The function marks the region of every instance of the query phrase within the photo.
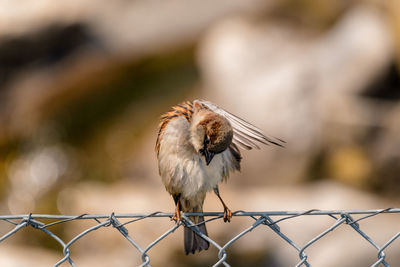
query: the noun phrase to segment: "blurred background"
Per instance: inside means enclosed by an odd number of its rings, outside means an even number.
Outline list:
[[[233,174],[228,183],[220,186],[221,195],[231,210],[259,211],[325,209],[373,209],[399,206],[400,200],[400,2],[396,0],[307,0],[155,1],[126,0],[104,1],[0,0],[0,214],[46,213],[52,214],[173,212],[173,201],[159,179],[154,148],[160,115],[173,105],[186,100],[207,99],[251,122],[269,134],[286,140],[287,148],[265,147],[261,150],[243,152],[242,172]],[[376,261],[376,250],[349,227],[342,226],[308,249],[307,253],[313,266],[368,266]],[[294,266],[298,261],[298,253],[267,228],[258,228],[231,246],[228,252],[228,262],[235,266]],[[109,228],[93,232],[71,247],[72,258],[78,266],[136,266],[141,263],[140,256],[117,231]],[[0,244],[0,266],[51,266],[63,257],[58,244],[41,232],[27,227]],[[153,266],[209,266],[217,261],[217,250],[213,248],[194,256],[184,256],[181,228],[149,252]],[[333,224],[332,218],[309,216],[281,223],[281,229],[299,244],[304,244]],[[381,215],[362,222],[361,226],[379,244],[383,244],[400,230],[399,215]],[[127,226],[131,236],[144,247],[171,227],[174,223],[166,218],[145,220]],[[253,219],[235,217],[229,225],[219,220],[208,223],[209,236],[220,242],[225,242],[253,223]],[[55,226],[50,229],[67,241],[96,222],[80,221]],[[387,249],[387,259],[394,266],[400,266],[400,242],[395,243]],[[205,211],[222,211],[222,206],[212,193],[205,201]],[[0,227],[2,235],[11,229],[11,225],[3,223]]]

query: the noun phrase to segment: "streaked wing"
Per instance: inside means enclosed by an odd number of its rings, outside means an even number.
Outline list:
[[[196,101],[212,111],[223,116],[231,123],[234,133],[233,139],[233,143],[240,147],[244,149],[250,150],[253,148],[259,149],[259,143],[267,145],[272,144],[282,147],[284,147],[285,141],[271,136],[268,136],[262,132],[262,130],[240,118],[225,110],[208,101],[202,100],[194,100]]]

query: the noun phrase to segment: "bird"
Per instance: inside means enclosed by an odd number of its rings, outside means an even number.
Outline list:
[[[284,147],[285,142],[281,139],[264,134],[259,128],[206,100],[194,100],[184,102],[172,107],[172,109],[161,116],[155,148],[158,162],[159,174],[167,192],[172,195],[175,205],[175,211],[171,219],[179,223],[182,219],[181,212],[203,212],[203,205],[207,192],[213,191],[219,199],[224,209],[223,222],[230,222],[232,213],[221,197],[218,186],[220,182],[227,180],[231,172],[240,171],[240,165],[242,157],[239,148],[245,150],[260,149],[260,145],[273,145]],[[184,227],[184,250],[186,255],[208,249],[210,243],[188,227]],[[194,216],[189,218],[203,235],[208,236],[203,216]]]

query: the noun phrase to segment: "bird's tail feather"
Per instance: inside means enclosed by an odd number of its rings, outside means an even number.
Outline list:
[[[196,251],[207,250],[209,247],[209,242],[204,239],[197,234],[189,228],[185,226],[184,231],[184,247],[186,255],[190,254],[188,253],[193,253],[193,255]],[[197,226],[201,233],[205,234],[208,237],[206,228],[204,221],[204,217],[202,216],[198,216],[198,218],[197,222],[199,225]],[[196,221],[193,217],[189,218],[194,222]]]

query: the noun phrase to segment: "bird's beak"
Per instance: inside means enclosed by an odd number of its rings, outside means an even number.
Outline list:
[[[206,149],[204,151],[205,161],[206,159],[206,165],[208,166],[212,160],[215,154],[216,153],[211,152]]]

